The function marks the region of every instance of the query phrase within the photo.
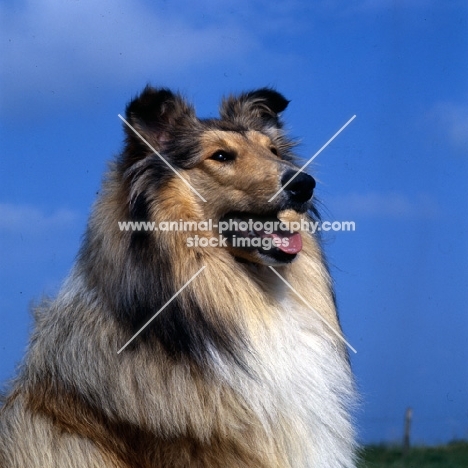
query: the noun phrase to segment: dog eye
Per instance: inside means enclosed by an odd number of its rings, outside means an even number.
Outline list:
[[[270,150],[275,156],[278,156],[278,151],[276,147],[271,147]]]
[[[222,150],[218,150],[209,158],[218,162],[227,162],[235,160],[235,155],[232,153]]]

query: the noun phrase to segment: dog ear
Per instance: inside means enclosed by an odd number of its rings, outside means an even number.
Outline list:
[[[285,97],[273,89],[267,88],[263,88],[243,94],[237,97],[232,96],[224,100],[221,105],[220,112],[221,119],[228,120],[239,125],[260,130],[264,130],[273,127],[277,129],[282,128],[282,123],[279,118],[279,113],[285,110],[289,102]]]
[[[126,110],[126,120],[131,127],[124,123],[127,140],[127,148],[132,155],[142,150],[145,155],[152,151],[144,140],[158,151],[163,151],[166,145],[175,138],[176,130],[182,126],[191,125],[196,119],[194,108],[185,101],[180,95],[176,94],[165,88],[157,89],[147,85],[142,93],[128,104]]]

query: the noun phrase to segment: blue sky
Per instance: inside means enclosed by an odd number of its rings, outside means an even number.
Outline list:
[[[468,436],[468,194],[468,5],[466,1],[441,2],[420,0],[292,1],[274,4],[265,0],[201,1],[79,1],[25,0],[0,3],[0,381],[12,376],[26,346],[30,320],[28,308],[45,294],[54,294],[71,267],[107,161],[120,151],[123,135],[118,113],[123,111],[127,102],[148,83],[176,88],[194,102],[201,116],[215,116],[221,95],[271,85],[292,101],[284,116],[291,134],[301,138],[299,153],[307,160],[354,114],[358,116],[314,162],[311,170],[318,182],[317,194],[326,220],[355,220],[357,231],[325,234],[324,244],[335,278],[340,314],[347,338],[359,352],[351,358],[363,403],[356,417],[362,442],[398,441],[402,436],[404,411],[408,405],[414,408],[413,437],[416,442],[435,443]]]

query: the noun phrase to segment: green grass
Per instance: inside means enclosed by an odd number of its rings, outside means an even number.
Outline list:
[[[363,449],[361,455],[361,462],[359,468],[468,468],[468,441],[456,441],[443,446],[431,447],[415,447],[411,448],[407,455],[403,457],[401,448],[378,445],[368,446]]]

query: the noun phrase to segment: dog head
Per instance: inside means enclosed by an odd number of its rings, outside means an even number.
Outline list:
[[[281,264],[291,262],[302,249],[301,233],[288,231],[280,221],[298,220],[309,209],[315,183],[312,177],[302,172],[294,165],[293,142],[285,136],[279,115],[288,106],[288,101],[275,90],[264,88],[222,100],[219,119],[198,119],[194,110],[181,96],[166,89],[147,88],[126,107],[126,147],[118,166],[128,184],[129,213],[134,219],[166,220],[188,220],[205,221],[210,218],[228,240],[228,249],[235,257],[246,261],[265,264]]]

